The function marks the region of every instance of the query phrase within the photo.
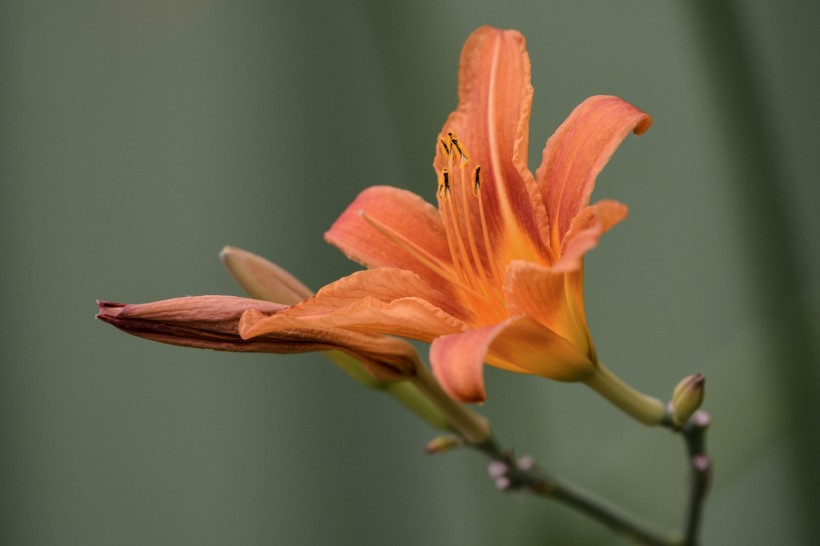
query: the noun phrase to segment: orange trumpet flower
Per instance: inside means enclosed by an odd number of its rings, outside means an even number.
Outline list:
[[[618,97],[594,96],[581,103],[548,141],[535,176],[528,169],[528,129],[533,91],[524,37],[516,31],[482,27],[469,36],[460,60],[458,109],[448,117],[437,140],[434,167],[438,175],[437,208],[411,192],[383,185],[365,189],[326,233],[325,239],[368,268],[330,284],[306,301],[275,313],[247,312],[239,325],[242,336],[248,339],[298,327],[335,328],[389,334],[430,342],[430,360],[435,375],[450,396],[464,402],[484,401],[483,364],[558,380],[585,382],[640,420],[655,423],[662,418],[664,407],[625,386],[599,363],[585,317],[583,293],[583,255],[597,244],[601,234],[626,217],[627,207],[610,199],[588,205],[597,175],[622,140],[631,132],[641,134],[651,126],[651,117]]]

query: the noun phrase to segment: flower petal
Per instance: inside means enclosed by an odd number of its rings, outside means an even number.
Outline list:
[[[577,289],[582,287],[582,271],[564,272],[537,264],[523,261],[515,261],[508,266],[505,277],[505,302],[511,314],[527,314],[544,326],[573,344],[583,354],[591,354],[591,343],[583,307],[583,299],[577,299]]]
[[[483,369],[485,358],[491,342],[508,325],[508,320],[501,323],[472,330],[458,334],[439,337],[432,342],[429,354],[432,370],[445,392],[453,399],[467,403],[483,402],[486,398]]]
[[[547,142],[541,165],[536,173],[536,178],[545,202],[550,223],[550,239],[552,248],[557,251],[575,216],[588,204],[597,176],[623,139],[631,132],[640,135],[651,126],[651,117],[635,107],[619,98],[611,96],[593,96],[580,104]]]
[[[542,231],[546,226],[546,210],[533,177],[528,168],[528,138],[533,89],[530,83],[530,62],[526,50],[524,37],[516,31],[498,29],[486,26],[474,31],[466,42],[461,55],[459,77],[459,105],[444,124],[440,139],[446,142],[450,133],[456,134],[473,167],[481,166],[481,192],[486,210],[487,224],[498,251],[515,253],[522,258],[533,252],[541,253]],[[434,166],[438,174],[448,166],[448,156],[438,145]],[[453,176],[453,194],[461,196],[462,190],[458,185],[471,182],[469,178]],[[478,224],[477,212],[472,204],[470,214],[472,225]],[[471,184],[467,191],[471,195],[473,188]]]
[[[596,246],[602,234],[627,217],[628,211],[626,206],[614,200],[601,200],[593,205],[586,207],[579,212],[573,220],[562,242],[561,257],[552,268],[557,271],[564,271],[577,270],[581,268],[583,255]]]
[[[449,280],[455,277],[442,221],[436,208],[411,192],[387,186],[376,186],[365,189],[342,214],[325,234],[325,240],[337,247],[351,259],[371,268],[388,267],[414,271],[429,284],[444,293],[450,293]]]
[[[325,286],[313,297],[299,304],[288,308],[284,313],[291,316],[303,316],[324,315],[354,303],[364,298],[370,298],[386,303],[405,298],[414,298],[428,301],[432,307],[440,308],[447,314],[463,320],[471,320],[473,315],[470,310],[433,288],[414,272],[385,267],[356,272]]]
[[[260,316],[258,322],[253,323],[243,319],[241,333],[246,337],[298,328],[342,328],[354,331],[393,335],[428,342],[440,335],[463,331],[467,328],[466,324],[445,313],[428,302],[418,298],[405,298],[386,303],[367,296],[349,305],[321,315],[305,315],[289,314],[287,310],[270,315]]]
[[[430,353],[431,365],[444,390],[452,397],[463,402],[482,402],[486,397],[482,367],[484,362],[506,370],[534,374],[560,381],[581,381],[594,371],[594,365],[590,359],[565,339],[525,314],[499,323],[458,334],[440,337],[431,344]]]
[[[528,373],[559,381],[580,381],[589,376],[594,370],[594,365],[589,356],[567,340],[531,317],[526,315],[512,319],[509,325],[494,340],[487,355],[487,363],[503,369],[511,369],[516,366]]]
[[[420,363],[415,349],[408,342],[391,336],[355,331],[348,329],[307,325],[297,320],[290,328],[268,331],[261,327],[270,316],[256,309],[250,309],[242,315],[239,324],[239,329],[242,339],[253,340],[285,339],[302,342],[301,350],[293,350],[289,352],[305,352],[329,349],[336,349],[355,357],[373,377],[379,380],[388,381],[403,379],[416,374],[417,367]]]

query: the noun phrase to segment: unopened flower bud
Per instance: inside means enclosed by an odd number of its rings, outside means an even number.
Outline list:
[[[446,436],[440,436],[433,439],[426,445],[425,451],[429,454],[437,454],[444,453],[464,445],[463,439],[455,436],[448,435]]]
[[[220,258],[231,275],[244,290],[253,298],[274,302],[286,305],[294,305],[312,296],[313,292],[290,273],[273,263],[261,257],[247,251],[233,247],[227,246],[220,253]]]
[[[698,373],[689,376],[680,381],[673,391],[671,406],[672,421],[677,426],[681,426],[688,421],[693,414],[698,410],[702,403],[704,398],[705,384],[705,378],[702,374]]]

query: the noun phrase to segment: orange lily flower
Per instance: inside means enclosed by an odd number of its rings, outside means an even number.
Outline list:
[[[593,96],[578,106],[547,142],[540,168],[533,175],[528,169],[528,128],[533,91],[524,37],[516,31],[482,27],[470,35],[461,54],[458,109],[449,116],[438,138],[434,167],[438,175],[437,209],[412,192],[385,186],[371,187],[362,192],[326,233],[326,240],[368,268],[324,287],[311,299],[268,316],[246,314],[239,329],[249,339],[299,325],[384,333],[430,342],[430,360],[435,375],[450,396],[464,402],[484,401],[483,364],[563,381],[584,381],[622,407],[635,403],[630,390],[600,365],[586,322],[583,295],[583,255],[596,245],[602,233],[626,217],[627,207],[610,199],[588,204],[598,174],[621,141],[631,132],[641,134],[651,126],[651,117],[616,96]],[[646,422],[660,420],[663,411],[653,402],[649,414],[637,417]]]

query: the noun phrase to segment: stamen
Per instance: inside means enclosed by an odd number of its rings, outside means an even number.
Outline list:
[[[486,270],[479,251],[473,229],[474,229],[473,223],[474,215],[470,214],[471,205],[467,197],[467,185],[462,173],[461,190],[461,199],[464,210],[465,218],[464,226],[467,233],[467,238],[472,259],[472,264],[471,273],[477,274],[480,280],[476,281],[488,300],[494,300],[503,307],[501,299],[488,278]],[[489,247],[485,247],[485,253],[489,262],[493,262],[493,257]],[[463,244],[460,237],[460,242],[462,245],[462,251],[466,254],[463,248]],[[498,314],[503,317],[503,312]]]
[[[480,181],[480,169],[481,169],[480,165],[475,167],[472,174],[473,186],[473,192],[475,196],[478,196],[480,189],[481,184]]]
[[[459,141],[453,132],[448,132],[448,136],[450,140],[451,148],[456,150],[459,154],[461,158],[465,163],[469,161],[469,157],[461,146]]]
[[[476,194],[478,198],[480,218],[485,247],[491,267],[492,273],[494,279],[501,279],[490,244],[489,233],[483,203],[482,195],[480,191],[479,170],[481,166],[477,166],[475,174],[476,178],[475,189],[476,187]]]
[[[442,175],[438,190],[438,196],[445,199],[445,201],[449,199],[450,193],[449,172],[446,168],[442,170]]]
[[[449,145],[444,139],[440,139],[440,143],[442,148],[444,152],[448,157],[452,157],[452,149]]]
[[[481,296],[481,295],[458,279],[453,276],[452,272],[447,270],[436,257],[432,256],[430,253],[397,232],[366,214],[364,210],[359,210],[358,213],[367,223],[399,246],[409,254],[428,267],[443,278],[452,283],[459,285],[460,287],[476,296]]]

